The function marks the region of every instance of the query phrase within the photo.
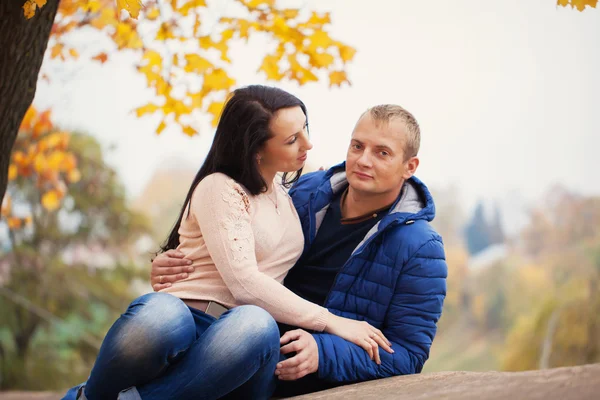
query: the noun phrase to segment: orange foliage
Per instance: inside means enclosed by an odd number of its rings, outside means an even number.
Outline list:
[[[252,36],[258,34],[268,38],[273,51],[266,49],[263,61],[259,69],[268,79],[277,81],[285,79],[296,82],[300,85],[327,78],[331,87],[349,83],[345,67],[355,54],[355,49],[330,37],[326,27],[331,23],[330,14],[277,6],[275,0],[230,0],[214,2],[209,7],[204,0],[148,0],[142,5],[139,0],[100,0],[62,0],[53,27],[47,54],[52,60],[68,60],[80,57],[77,51],[64,39],[65,35],[91,26],[112,40],[117,51],[125,50],[134,51],[138,57],[137,70],[144,75],[147,86],[154,91],[156,99],[136,109],[137,116],[157,113],[163,117],[156,129],[157,134],[170,124],[176,125],[187,135],[197,135],[197,130],[188,125],[197,111],[210,114],[215,125],[226,97],[237,81],[227,72],[232,62],[228,54],[230,45],[236,41],[246,41]],[[47,0],[28,0],[24,9],[26,16],[32,15]],[[104,64],[111,54],[101,53],[90,57]],[[236,17],[222,16],[223,10]],[[123,18],[125,9],[132,18]]]
[[[77,159],[69,150],[69,133],[55,130],[52,123],[50,111],[39,112],[32,106],[27,112],[22,122],[17,139],[14,146],[9,167],[9,183],[14,182],[18,184],[19,179],[34,180],[39,191],[40,201],[45,210],[52,211],[57,210],[66,193],[67,183],[76,183],[80,178],[80,174],[77,168]],[[11,198],[7,193],[2,204],[1,215],[7,219],[9,229],[18,229],[31,223],[31,217],[14,216]]]
[[[597,6],[598,0],[557,0],[557,4],[560,6],[566,7],[570,5],[573,8],[575,8],[580,11],[584,11],[587,5],[588,6],[594,8]]]

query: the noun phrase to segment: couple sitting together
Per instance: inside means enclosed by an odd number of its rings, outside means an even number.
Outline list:
[[[419,164],[420,128],[413,115],[398,105],[378,105],[361,114],[351,135],[346,161],[328,170],[300,175],[310,149],[307,114],[304,103],[284,90],[256,85],[235,90],[223,109],[211,149],[190,188],[177,221],[151,269],[154,292],[136,298],[109,330],[87,381],[69,390],[64,399],[264,399],[296,395],[356,382],[420,372],[427,359],[445,298],[447,269],[442,240],[430,225],[436,210],[428,188],[413,175]]]

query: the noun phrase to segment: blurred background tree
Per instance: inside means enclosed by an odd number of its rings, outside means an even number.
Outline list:
[[[73,376],[84,380],[99,348],[102,336],[119,313],[123,311],[136,292],[136,277],[147,281],[147,268],[140,269],[139,249],[149,228],[145,217],[130,210],[126,201],[124,189],[112,168],[107,165],[98,142],[85,134],[60,131],[53,127],[49,111],[39,113],[32,107],[28,112],[16,141],[10,165],[10,180],[2,211],[8,225],[9,239],[0,253],[0,374],[0,388],[64,388],[72,382]]]

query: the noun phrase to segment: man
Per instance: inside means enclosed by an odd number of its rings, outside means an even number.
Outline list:
[[[434,217],[435,209],[432,197],[425,185],[413,176],[419,164],[420,129],[413,115],[397,105],[379,105],[371,108],[361,116],[353,131],[346,162],[330,169],[304,175],[289,192],[300,217],[305,238],[304,254],[285,279],[285,286],[306,299],[326,307],[334,314],[367,322],[380,329],[392,344],[393,353],[375,351],[374,360],[360,347],[337,336],[324,333],[312,333],[290,327],[282,327],[281,352],[289,357],[278,364],[276,374],[282,383],[277,394],[281,396],[295,395],[348,383],[400,375],[419,373],[428,357],[445,296],[447,270],[442,240],[429,223]],[[157,257],[153,262],[152,281],[155,290],[160,290],[165,284],[183,278],[185,261],[173,251]]]

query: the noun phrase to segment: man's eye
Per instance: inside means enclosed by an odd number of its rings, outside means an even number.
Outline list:
[[[381,151],[380,154],[385,157],[386,156],[390,155],[389,154],[389,153],[385,151]]]
[[[360,145],[356,144],[354,144],[353,147],[354,149],[358,150],[362,147]]]

